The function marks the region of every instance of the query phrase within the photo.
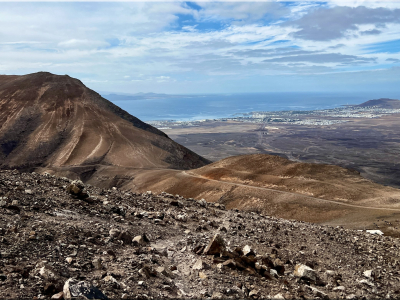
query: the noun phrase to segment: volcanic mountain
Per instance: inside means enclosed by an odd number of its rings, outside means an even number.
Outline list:
[[[208,161],[173,141],[164,133],[132,116],[88,88],[80,81],[66,75],[60,76],[45,72],[40,72],[22,76],[0,76],[0,166],[4,169],[14,168],[31,171],[37,168],[48,168],[101,165],[112,166],[122,166],[132,168],[155,168],[186,169],[200,167],[206,165]]]
[[[380,99],[376,99],[367,101],[361,104],[357,105],[359,107],[376,107],[386,109],[399,109],[400,107],[400,100],[395,99],[381,98]]]

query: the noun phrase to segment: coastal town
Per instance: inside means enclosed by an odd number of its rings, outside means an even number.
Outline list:
[[[375,106],[370,106],[364,107],[356,105],[352,106],[345,106],[331,109],[315,110],[301,111],[297,110],[279,111],[260,111],[237,114],[234,116],[228,118],[193,120],[188,121],[172,120],[161,120],[149,121],[148,123],[161,130],[166,129],[170,129],[178,127],[193,127],[200,126],[206,122],[219,121],[248,122],[246,123],[264,124],[273,123],[297,125],[318,126],[325,126],[347,122],[354,118],[378,118],[387,115],[400,113],[400,109],[382,108]]]

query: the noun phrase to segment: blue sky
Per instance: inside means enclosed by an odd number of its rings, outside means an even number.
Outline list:
[[[178,94],[197,93],[274,92],[369,92],[395,92],[399,90],[400,67],[400,1],[331,0],[324,1],[190,2],[131,2],[0,2],[0,74],[24,74],[42,71],[69,75],[80,79],[89,87],[102,92],[126,93],[149,92]]]

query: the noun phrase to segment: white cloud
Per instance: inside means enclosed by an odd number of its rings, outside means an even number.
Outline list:
[[[56,45],[63,48],[78,49],[95,49],[97,48],[110,46],[110,44],[104,41],[83,40],[80,39],[71,39],[69,40],[60,42]]]
[[[398,55],[391,53],[368,53],[365,45],[399,39],[400,24],[389,23],[384,27],[377,28],[374,24],[359,24],[334,40],[307,40],[292,35],[300,28],[281,25],[286,19],[298,20],[312,14],[321,4],[314,2],[298,2],[295,6],[270,1],[253,3],[197,3],[203,8],[200,12],[183,3],[177,2],[149,3],[34,3],[19,4],[4,3],[0,12],[0,54],[2,58],[0,73],[28,73],[42,70],[79,77],[92,87],[96,88],[132,92],[161,87],[167,92],[179,92],[179,88],[187,89],[186,83],[191,81],[197,90],[206,82],[223,82],[223,78],[238,79],[248,83],[255,78],[262,80],[263,76],[276,75],[326,74],[332,72],[357,71],[365,67],[374,68],[394,62]],[[302,57],[291,57],[301,53],[279,54],[269,57],[263,56],[266,52],[285,47],[304,52]],[[210,21],[221,22],[224,26],[203,30],[202,25]],[[331,1],[323,7],[332,9],[337,1]],[[241,52],[258,53],[261,55],[240,55]]]

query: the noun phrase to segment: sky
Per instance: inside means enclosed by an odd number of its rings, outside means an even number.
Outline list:
[[[168,1],[164,2],[34,2],[4,2],[0,0],[0,74],[15,74],[19,75],[43,71],[76,77],[89,87],[99,92],[120,93],[132,93],[147,92],[176,94],[201,93],[298,92],[376,92],[398,92],[400,84],[400,1],[367,1],[363,0],[220,2],[211,1],[193,2]]]

